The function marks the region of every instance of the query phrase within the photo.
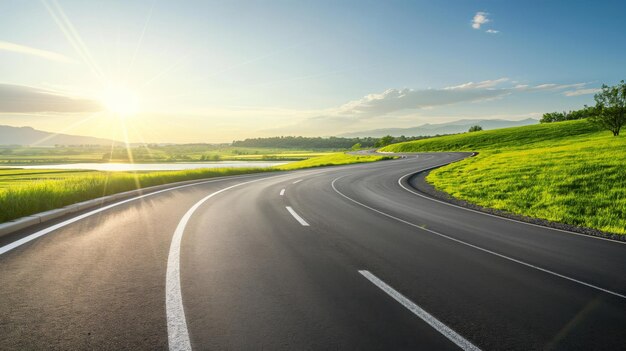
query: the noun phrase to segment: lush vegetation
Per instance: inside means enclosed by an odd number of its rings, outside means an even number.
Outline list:
[[[437,188],[454,196],[483,206],[534,217],[626,235],[626,138],[613,136],[599,126],[587,120],[571,121],[486,131],[449,136],[388,146],[383,151],[407,152],[416,151],[479,151],[478,155],[433,171],[426,179]]]
[[[284,136],[278,137],[256,138],[234,141],[232,147],[275,148],[288,148],[311,149],[324,149],[345,150],[350,149],[357,144],[362,148],[382,147],[388,144],[420,139],[427,138],[423,136],[407,137],[403,136],[397,137],[387,136],[380,138],[367,137],[363,138],[354,138],[332,137],[325,138],[319,137]]]
[[[333,149],[337,150],[350,148],[355,144],[359,143],[364,147],[373,147],[377,139],[375,138],[353,138],[331,137],[327,138],[317,137],[287,136],[280,136],[278,137],[252,138],[232,142],[234,147],[251,147],[274,148],[291,148],[314,149]]]
[[[44,147],[0,146],[0,165],[21,165],[90,162],[131,162],[135,163],[166,162],[204,162],[227,161],[295,161],[323,155],[337,150],[326,148],[296,148],[266,147],[253,147],[233,146],[225,144],[218,145],[210,144],[191,144],[161,145],[151,144],[149,145],[135,145],[127,149],[121,146],[110,147],[93,145]],[[357,143],[353,143],[338,149],[339,150],[370,148],[374,146],[375,142],[370,146]],[[393,142],[401,142],[414,139],[415,138],[398,137],[393,138]]]
[[[406,140],[397,141],[394,137],[390,135],[386,135],[381,138],[375,143],[375,147],[383,147],[394,143],[408,141]],[[405,137],[403,136],[402,136],[403,138]]]
[[[472,132],[481,131],[484,129],[479,125],[475,125],[471,126],[468,130],[468,132]]]
[[[588,118],[597,115],[595,107],[590,107],[586,106],[582,109],[569,111],[557,112],[544,113],[539,123],[546,123],[559,122],[571,120],[576,120]]]
[[[619,84],[612,86],[602,85],[601,89],[594,97],[596,105],[592,107],[586,106],[581,110],[545,113],[540,121],[542,123],[547,123],[564,121],[569,120],[588,119],[595,124],[603,128],[612,132],[614,136],[618,136],[622,128],[626,123],[626,84],[623,79]]]
[[[618,136],[622,127],[626,124],[626,83],[622,80],[618,85],[610,87],[606,85],[603,85],[601,91],[594,96],[596,103],[596,114],[591,117],[592,122],[612,132],[614,136]]]
[[[0,209],[0,223],[5,221],[40,212],[103,196],[136,189],[180,181],[269,171],[274,169],[244,168],[216,168],[179,171],[149,172],[144,173],[124,172],[97,172],[91,171],[83,172],[42,170],[33,172],[32,170],[0,170]]]
[[[21,186],[25,186],[44,180],[54,180],[63,179],[72,176],[83,176],[99,174],[102,173],[98,171],[76,170],[64,170],[46,169],[42,170],[28,169],[4,169],[0,168],[0,193],[5,190],[11,187]]]
[[[404,152],[435,151],[469,151],[492,150],[503,150],[515,148],[523,149],[544,146],[557,146],[562,143],[569,143],[579,141],[586,138],[589,134],[601,131],[600,127],[583,120],[559,123],[540,124],[525,126],[451,135],[391,145],[382,149],[383,151]]]
[[[329,150],[262,148],[233,147],[229,145],[195,144],[161,145],[151,144],[150,145],[132,146],[128,149],[121,146],[112,147],[92,145],[72,146],[42,147],[0,146],[0,164],[35,164],[93,162],[198,162],[234,160],[299,160],[324,154]]]
[[[111,172],[89,171],[56,170],[8,169],[0,169],[0,223],[16,218],[69,205],[75,203],[116,193],[180,181],[202,179],[223,176],[284,170],[292,170],[313,167],[376,161],[390,157],[349,155],[341,153],[333,153],[272,168],[219,168],[176,171],[142,172]]]
[[[315,157],[305,160],[291,163],[279,166],[276,167],[282,170],[290,170],[304,168],[339,165],[358,163],[370,162],[391,159],[395,157],[382,156],[360,155],[341,153],[333,153],[322,156]]]

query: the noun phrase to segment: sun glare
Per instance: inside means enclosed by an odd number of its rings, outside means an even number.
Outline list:
[[[123,87],[108,87],[101,96],[101,101],[108,111],[114,114],[125,117],[132,116],[139,112],[139,99],[135,93]]]

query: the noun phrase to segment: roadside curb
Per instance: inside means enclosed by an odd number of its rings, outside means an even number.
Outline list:
[[[106,196],[73,204],[64,207],[43,212],[15,219],[4,223],[0,223],[0,238],[16,232],[23,229],[39,224],[48,222],[63,216],[74,213],[112,203],[137,196],[178,186],[203,182],[212,179],[218,179],[226,177],[214,177],[212,178],[197,179],[159,185],[133,190]]]

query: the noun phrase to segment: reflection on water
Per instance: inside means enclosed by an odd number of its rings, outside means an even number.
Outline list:
[[[180,170],[210,168],[239,168],[244,167],[261,168],[275,166],[284,164],[287,162],[260,162],[238,161],[224,161],[220,162],[194,163],[143,163],[139,164],[123,163],[84,163],[62,164],[37,165],[33,166],[26,165],[22,166],[9,166],[0,168],[46,169],[64,169],[87,170],[110,171],[153,171]]]

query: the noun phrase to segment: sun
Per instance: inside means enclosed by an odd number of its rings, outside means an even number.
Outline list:
[[[102,92],[100,100],[108,111],[122,117],[128,117],[137,114],[139,111],[139,100],[137,95],[132,91],[124,87],[118,86],[110,86]]]

